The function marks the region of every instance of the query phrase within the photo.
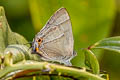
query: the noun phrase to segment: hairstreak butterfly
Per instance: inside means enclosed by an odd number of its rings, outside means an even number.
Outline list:
[[[74,42],[73,37],[71,24],[69,15],[68,14],[68,13],[65,8],[61,8],[55,12],[53,16],[49,19],[45,26],[41,29],[39,33],[36,34],[34,40],[33,38],[32,47],[32,52],[35,53],[39,54],[40,55],[42,60],[49,61],[54,61],[58,62],[63,63],[70,66],[71,64],[70,60],[75,56],[76,56],[76,54],[73,50]]]

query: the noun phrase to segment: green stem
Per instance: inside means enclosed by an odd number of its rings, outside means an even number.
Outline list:
[[[66,75],[64,74],[71,76],[72,76],[78,79],[81,77],[85,77],[93,80],[106,80],[102,78],[97,75],[95,75],[85,71],[86,70],[81,69],[77,69],[69,67],[58,65],[45,62],[40,62],[26,61],[27,62],[23,62],[10,66],[5,68],[1,70],[0,71],[0,75],[1,73],[0,78],[1,78],[7,74],[14,71],[19,70],[25,70],[34,69],[38,69],[43,70],[44,69],[48,69],[52,70],[51,73],[51,75],[54,71],[61,75]]]

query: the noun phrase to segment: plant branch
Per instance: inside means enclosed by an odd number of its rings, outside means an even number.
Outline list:
[[[44,70],[51,70],[48,72],[52,72],[49,74],[53,74],[54,72],[58,72],[56,73],[62,75],[66,75],[73,76],[75,78],[79,79],[80,77],[84,77],[94,80],[106,80],[102,78],[97,75],[95,75],[85,71],[84,69],[77,69],[65,66],[58,65],[45,62],[41,62],[29,61],[24,61],[26,62],[21,62],[17,64],[11,65],[13,66],[8,66],[5,68],[1,70],[0,71],[0,75],[1,73],[0,78],[1,78],[7,74],[14,71],[21,70],[37,69]]]

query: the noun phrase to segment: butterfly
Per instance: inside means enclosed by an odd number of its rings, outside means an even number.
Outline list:
[[[42,60],[49,61],[54,61],[62,63],[68,66],[71,66],[72,65],[70,61],[73,57],[77,55],[73,50],[74,44],[73,36],[72,32],[72,28],[70,18],[66,9],[65,8],[62,8],[58,9],[48,21],[44,27],[36,34],[34,40],[33,38],[32,47],[32,52],[35,53],[39,54],[40,55]]]

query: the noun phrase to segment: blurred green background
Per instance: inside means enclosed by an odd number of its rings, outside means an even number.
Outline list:
[[[28,41],[32,41],[32,40],[37,32],[39,32],[41,28],[42,28],[53,13],[58,9],[62,7],[65,7],[69,13],[69,14],[71,18],[72,25],[74,38],[75,43],[74,46],[78,54],[79,55],[72,60],[73,65],[82,67],[85,66],[84,61],[84,57],[83,52],[79,49],[81,48],[85,48],[102,39],[106,37],[115,36],[120,36],[120,0],[0,0],[0,6],[3,6],[5,9],[7,19],[10,26],[13,31],[19,33],[25,37]],[[101,68],[101,70],[106,71],[110,76],[110,80],[120,80],[120,61],[120,54],[114,52],[106,51],[94,50],[94,52],[99,60]]]

